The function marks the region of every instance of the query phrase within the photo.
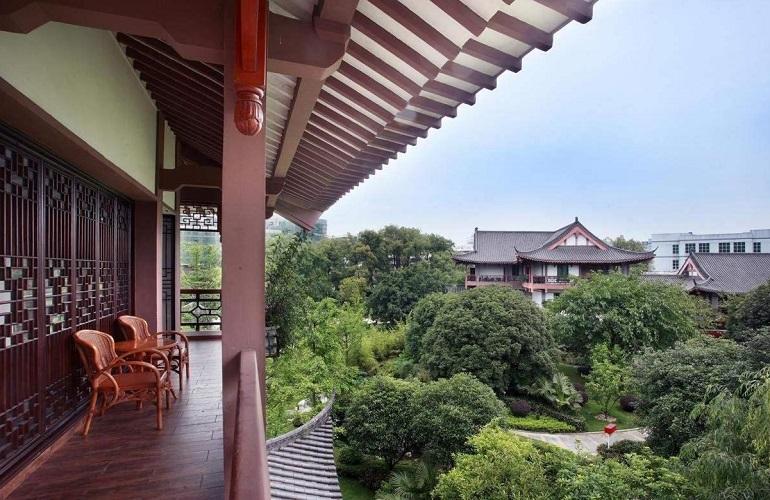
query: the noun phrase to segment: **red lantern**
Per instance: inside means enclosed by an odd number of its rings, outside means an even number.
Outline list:
[[[617,425],[614,423],[608,423],[604,428],[604,432],[609,436],[613,434],[617,429]]]

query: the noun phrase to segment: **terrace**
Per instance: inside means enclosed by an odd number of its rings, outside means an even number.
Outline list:
[[[389,0],[247,0],[171,2],[134,1],[11,0],[0,5],[0,254],[4,267],[0,282],[0,430],[0,497],[154,496],[265,498],[271,496],[308,497],[284,482],[280,471],[268,473],[268,447],[264,433],[266,330],[264,315],[264,220],[276,212],[307,229],[341,197],[468,104],[483,89],[494,89],[498,75],[521,69],[522,58],[532,50],[550,50],[555,33],[573,20],[584,23],[591,19],[593,0],[527,0],[478,3],[464,0],[403,1]],[[80,329],[97,329],[121,338],[114,321],[126,313],[146,318],[151,331],[181,330],[188,307],[202,313],[188,326],[198,330],[221,326],[221,341],[192,341],[192,382],[168,410],[165,430],[155,431],[147,411],[117,407],[94,421],[93,434],[84,439],[77,434],[89,390],[71,336]],[[222,298],[181,290],[179,230],[190,225],[222,234]],[[213,301],[222,325],[210,325]],[[320,421],[319,436],[314,442],[330,444]],[[321,475],[309,481],[327,484]]]

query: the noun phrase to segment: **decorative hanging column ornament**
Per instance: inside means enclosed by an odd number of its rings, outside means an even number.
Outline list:
[[[254,135],[260,132],[264,123],[264,116],[266,81],[268,0],[238,0],[238,6],[236,20],[236,50],[234,80],[236,95],[234,118],[237,128],[243,135]]]

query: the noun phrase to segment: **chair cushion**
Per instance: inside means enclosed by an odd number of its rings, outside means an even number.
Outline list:
[[[114,377],[121,389],[133,389],[150,386],[155,386],[156,382],[156,378],[154,373],[149,371],[141,371],[143,372],[123,373],[119,373],[111,375]],[[114,386],[110,380],[106,377],[102,377],[98,385],[98,390],[114,390]],[[166,378],[162,376],[161,380]]]

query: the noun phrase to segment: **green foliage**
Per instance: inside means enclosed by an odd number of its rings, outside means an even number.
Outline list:
[[[574,285],[546,305],[551,314],[551,325],[559,341],[565,345],[570,352],[583,356],[587,355],[596,344],[607,343],[618,346],[627,352],[637,352],[646,346],[658,349],[672,346],[675,342],[695,336],[701,328],[709,323],[713,315],[709,306],[703,301],[688,294],[679,286],[647,281],[635,275],[625,276],[620,273],[593,273],[589,277],[577,279]]]
[[[614,238],[609,237],[604,239],[604,241],[614,247],[626,250],[638,252],[642,252],[646,251],[645,243],[631,238],[626,239],[623,235],[619,235],[618,237]]]
[[[656,352],[649,350],[635,359],[633,365],[635,392],[641,399],[641,405],[636,412],[640,425],[649,430],[648,444],[657,454],[676,455],[683,444],[705,432],[705,422],[703,418],[692,418],[691,414],[696,405],[717,393],[721,388],[732,389],[737,388],[740,376],[748,367],[745,349],[731,340],[715,339],[705,336],[701,336],[677,344],[671,349]]]
[[[414,435],[417,446],[437,464],[449,464],[453,453],[463,450],[466,440],[494,418],[502,415],[505,410],[504,404],[498,399],[490,388],[468,374],[457,374],[452,377],[421,385],[416,396],[414,422]]]
[[[443,291],[446,284],[445,271],[425,262],[419,262],[406,267],[399,268],[382,276],[372,287],[367,298],[367,306],[373,318],[384,323],[391,324],[404,320],[411,309],[421,298],[431,293]]]
[[[380,458],[368,455],[362,455],[356,460],[352,462],[345,461],[348,457],[343,450],[350,449],[350,447],[344,446],[335,448],[335,463],[338,474],[341,478],[348,478],[356,481],[364,488],[372,492],[377,489],[388,476],[391,471],[385,462]],[[368,498],[374,498],[373,492]]]
[[[194,241],[183,241],[181,244],[181,254],[180,259],[182,263],[181,284],[182,288],[201,289],[221,289],[221,249],[220,245],[209,243],[205,243]]]
[[[728,316],[727,327],[732,334],[748,329],[758,329],[764,327],[770,327],[770,281],[760,286],[737,301],[731,308]]]
[[[587,430],[586,425],[586,421],[581,417],[571,412],[557,409],[548,404],[544,404],[540,402],[529,400],[533,412],[539,415],[550,417],[563,422],[575,428],[579,433]]]
[[[574,467],[568,467],[561,470],[558,475],[557,482],[559,493],[555,498],[570,500],[595,499],[618,499],[629,498],[643,500],[683,500],[692,498],[693,492],[686,477],[682,474],[680,464],[676,458],[668,459],[643,452],[644,453],[626,455],[622,461],[608,460],[585,461]]]
[[[422,340],[422,352],[421,361],[432,378],[445,378],[461,372],[470,373],[500,394],[530,383],[543,375],[549,375],[555,371],[554,353],[556,345],[545,326],[545,319],[541,310],[521,293],[508,288],[492,286],[467,290],[455,295],[450,304],[440,308]]]
[[[709,499],[731,498],[754,499],[770,498],[770,372],[765,369],[737,391],[724,391],[707,404],[696,407],[693,413],[705,419],[707,432],[683,446],[681,457],[690,463],[689,475],[697,487],[700,498]]]
[[[592,371],[587,377],[586,387],[590,395],[600,403],[603,415],[608,416],[612,405],[628,390],[631,377],[631,371],[624,359],[622,351],[616,346],[611,347],[607,344],[599,344],[592,349],[591,358]]]
[[[406,352],[414,361],[419,362],[422,352],[422,340],[429,328],[433,325],[437,313],[444,305],[451,302],[458,295],[445,293],[433,293],[422,298],[413,308],[409,314],[406,325]]]
[[[568,451],[538,444],[533,441],[516,436],[509,432],[494,426],[488,426],[468,441],[474,453],[461,453],[456,456],[454,468],[439,477],[438,483],[433,492],[434,498],[445,500],[471,500],[548,499],[557,498],[552,473],[567,466],[576,460],[575,456]]]
[[[579,409],[582,398],[570,380],[569,377],[562,373],[557,371],[548,376],[543,376],[539,377],[532,383],[521,387],[522,391],[530,395],[543,399],[556,408],[560,408],[570,410],[575,410]]]
[[[569,432],[575,432],[576,428],[572,425],[548,416],[534,415],[533,416],[521,417],[510,416],[499,420],[497,423],[501,428],[510,429],[515,429],[538,432],[558,433]]]
[[[391,358],[396,356],[404,349],[404,328],[401,326],[390,330],[377,328],[369,328],[362,341],[357,363],[360,368],[368,374],[374,374],[379,370],[380,364]]]
[[[429,500],[431,497],[431,491],[435,486],[437,479],[436,469],[431,465],[423,461],[417,461],[414,465],[403,470],[393,472],[388,480],[377,493],[376,498],[379,500]]]
[[[366,290],[366,282],[365,278],[353,276],[343,279],[340,283],[338,293],[340,300],[344,303],[354,306],[359,306],[363,304]]]
[[[640,441],[625,440],[621,440],[612,444],[608,447],[606,443],[600,444],[597,449],[597,453],[602,457],[606,459],[614,459],[623,460],[627,454],[640,454],[649,449],[644,442]]]
[[[418,388],[416,384],[386,377],[376,376],[368,380],[353,396],[347,410],[344,424],[348,443],[364,453],[382,457],[390,470],[408,452],[414,447],[413,421],[415,413],[415,398]]]

